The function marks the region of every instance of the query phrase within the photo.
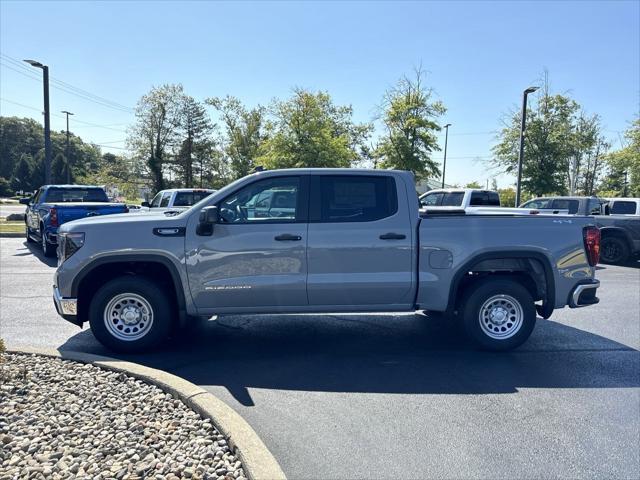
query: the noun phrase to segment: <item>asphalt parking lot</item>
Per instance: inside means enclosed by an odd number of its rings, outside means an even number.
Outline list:
[[[241,413],[260,435],[290,479],[345,478],[638,478],[640,461],[640,262],[626,267],[599,266],[601,304],[585,309],[556,311],[551,321],[540,320],[530,340],[515,352],[497,354],[474,351],[443,318],[420,315],[360,315],[228,316],[204,323],[183,339],[173,341],[163,351],[127,359],[172,372],[207,388]],[[54,261],[42,258],[40,251],[18,239],[1,238],[0,243],[0,335],[12,346],[41,346],[108,354],[95,340],[88,329],[81,330],[57,317],[50,297]]]

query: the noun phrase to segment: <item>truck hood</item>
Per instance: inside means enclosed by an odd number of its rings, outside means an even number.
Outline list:
[[[125,229],[140,226],[184,226],[186,223],[186,218],[181,216],[168,216],[161,212],[157,214],[150,212],[143,215],[139,213],[127,213],[78,219],[64,224],[59,229],[59,233],[74,232],[84,232],[96,229],[105,229],[111,232],[116,233],[119,228]]]

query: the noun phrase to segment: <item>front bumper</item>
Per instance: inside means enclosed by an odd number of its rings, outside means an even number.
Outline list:
[[[571,308],[578,308],[599,303],[599,299],[596,295],[596,292],[600,285],[600,280],[593,279],[576,286],[570,294],[568,303]]]
[[[54,284],[53,289],[53,298],[56,309],[59,315],[63,317],[66,320],[78,326],[82,326],[82,322],[79,321],[77,315],[77,298],[68,298],[62,297],[57,287]]]

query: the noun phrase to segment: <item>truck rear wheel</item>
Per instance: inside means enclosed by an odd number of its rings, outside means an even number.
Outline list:
[[[517,347],[526,341],[531,334],[536,322],[536,313],[534,300],[526,288],[516,281],[504,279],[488,279],[484,281],[480,281],[466,292],[463,310],[463,320],[465,331],[470,339],[483,349],[498,351],[510,350]]]
[[[172,306],[165,291],[154,282],[144,277],[127,276],[111,280],[98,290],[91,301],[89,312],[89,321],[93,334],[103,345],[112,350],[125,353],[135,353],[151,349],[160,345],[168,336],[170,329],[173,310]]]
[[[608,236],[602,239],[601,246],[600,256],[603,262],[613,264],[625,263],[628,259],[629,255],[629,249],[625,241],[621,238],[613,236]]]
[[[46,234],[43,227],[40,231],[41,239],[41,244],[44,256],[47,257],[52,257],[56,255],[56,247],[48,242],[46,238]]]

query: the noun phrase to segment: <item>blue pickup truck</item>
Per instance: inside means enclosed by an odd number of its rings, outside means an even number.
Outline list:
[[[107,195],[103,188],[97,186],[75,185],[45,185],[38,189],[32,197],[19,200],[28,207],[25,213],[25,234],[28,242],[40,242],[45,256],[49,257],[54,256],[56,251],[58,227],[67,222],[81,218],[121,213],[128,213],[128,207],[122,203],[110,203]]]

